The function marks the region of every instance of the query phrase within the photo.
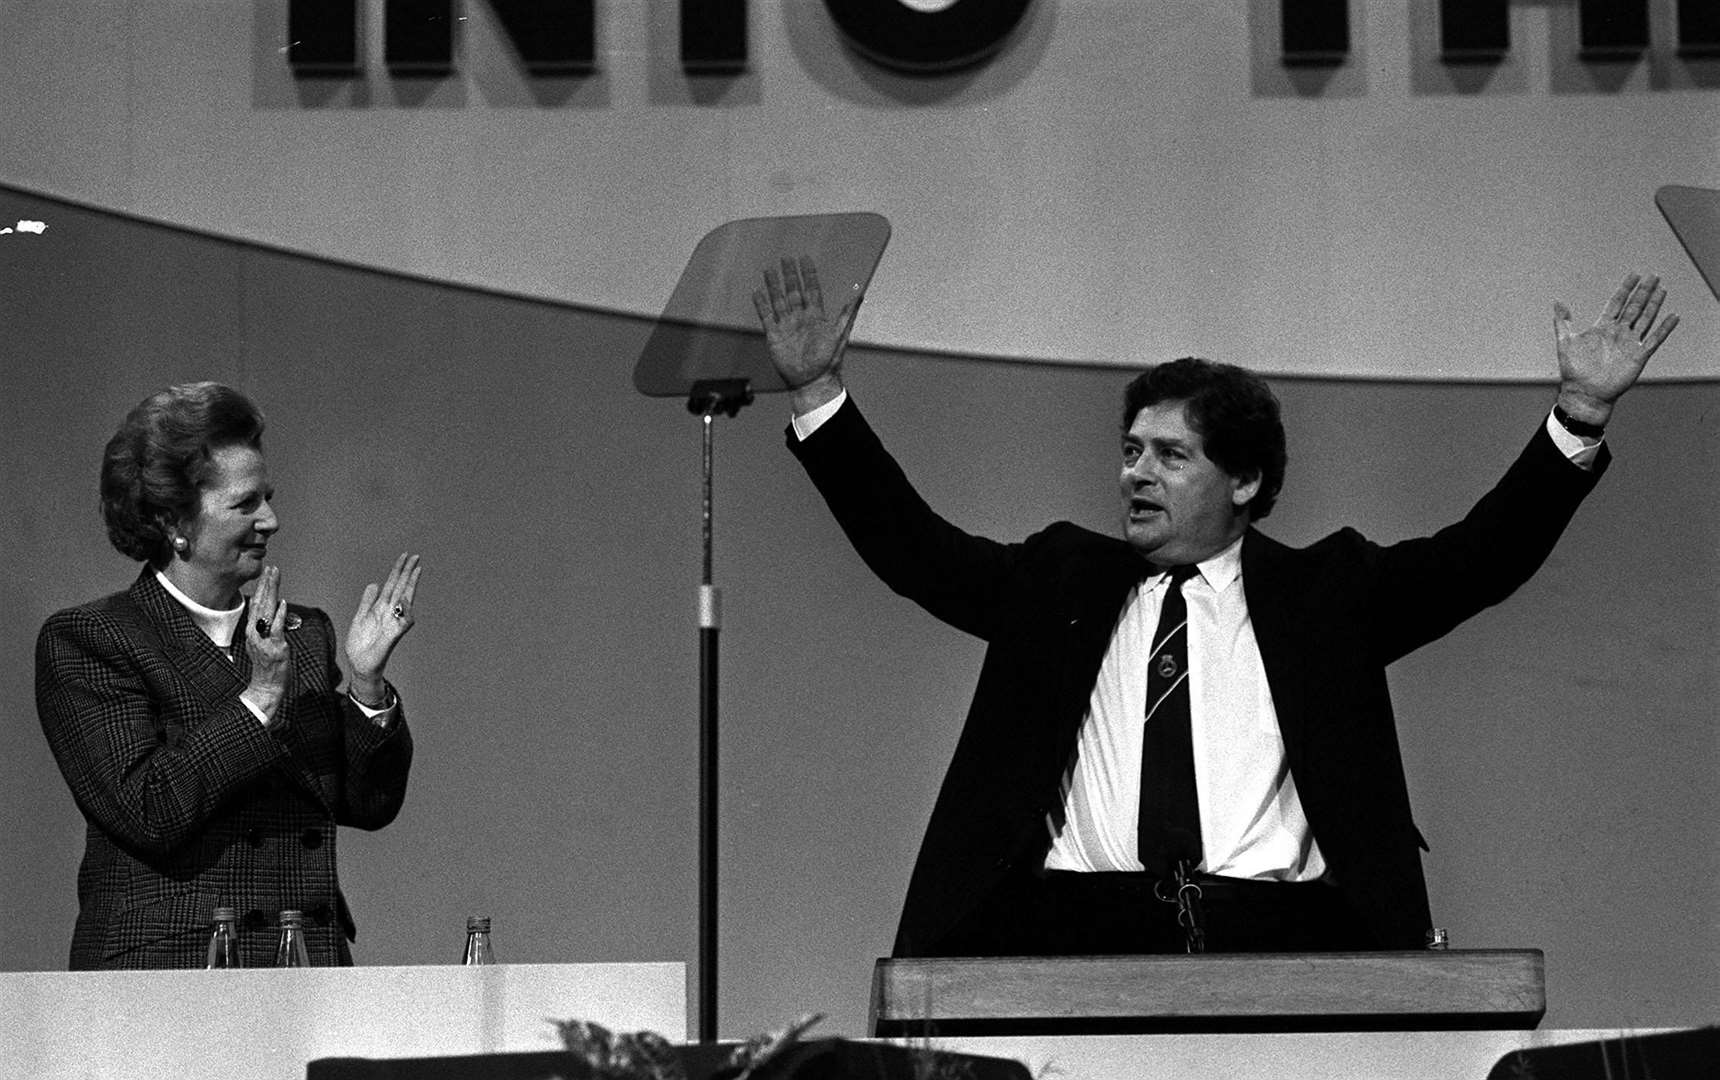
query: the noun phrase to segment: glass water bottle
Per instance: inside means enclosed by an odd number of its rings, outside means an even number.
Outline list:
[[[469,916],[467,920],[467,933],[462,964],[467,966],[476,965],[492,965],[496,963],[492,949],[490,931],[491,921],[488,916]]]
[[[239,968],[243,966],[238,944],[237,913],[234,907],[218,906],[213,911],[213,928],[208,946],[206,968],[211,969]]]
[[[309,967],[310,963],[303,929],[303,914],[297,910],[283,910],[280,914],[280,931],[275,960],[275,967]]]

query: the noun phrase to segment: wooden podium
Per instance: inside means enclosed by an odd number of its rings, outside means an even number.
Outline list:
[[[1428,1030],[1533,1029],[1545,1013],[1544,956],[1540,950],[1420,950],[1411,952],[1235,954],[994,958],[880,959],[874,967],[869,1026],[874,1036]]]

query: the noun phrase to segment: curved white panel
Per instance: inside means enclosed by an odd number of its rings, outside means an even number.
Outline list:
[[[677,4],[598,2],[598,72],[582,80],[527,77],[483,2],[462,0],[454,75],[430,82],[390,78],[381,62],[381,0],[367,3],[366,72],[354,81],[294,82],[285,60],[287,4],[89,0],[10,19],[0,45],[0,179],[154,218],[404,272],[644,314],[659,311],[695,242],[729,218],[861,210],[885,214],[896,231],[855,336],[882,345],[998,357],[1125,365],[1194,352],[1279,373],[1397,378],[1547,380],[1553,371],[1546,317],[1555,298],[1592,311],[1630,269],[1662,272],[1685,324],[1650,372],[1654,378],[1712,378],[1711,360],[1686,342],[1720,337],[1720,310],[1655,210],[1651,193],[1664,183],[1720,186],[1720,96],[1710,67],[1675,57],[1669,27],[1639,64],[1585,65],[1576,60],[1575,8],[1513,4],[1513,52],[1498,68],[1442,68],[1426,5],[1351,5],[1353,59],[1336,73],[1287,73],[1276,64],[1278,4],[1217,5],[1185,0],[1041,0],[1001,56],[975,71],[925,82],[885,72],[843,48],[820,3],[753,6],[747,75],[691,81],[678,70]]]

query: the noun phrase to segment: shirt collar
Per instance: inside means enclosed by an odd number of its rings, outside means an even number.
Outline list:
[[[1241,573],[1241,549],[1244,537],[1240,536],[1228,546],[1206,559],[1196,564],[1197,574],[1216,593],[1221,593],[1239,578]],[[1169,580],[1169,571],[1164,571],[1149,580],[1151,589],[1162,588]]]
[[[156,569],[155,576],[166,592],[187,610],[197,627],[218,647],[227,648],[231,646],[236,631],[244,615],[246,608],[243,600],[238,607],[225,611],[208,608],[194,601],[180,590],[160,571]]]

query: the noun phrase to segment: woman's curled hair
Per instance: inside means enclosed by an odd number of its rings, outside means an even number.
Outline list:
[[[258,449],[266,420],[250,399],[228,386],[208,381],[171,386],[148,396],[129,412],[105,448],[101,474],[101,507],[109,538],[116,549],[131,559],[164,566],[170,554],[170,528],[197,515],[202,489],[213,469],[213,452],[226,446],[243,445]]]

